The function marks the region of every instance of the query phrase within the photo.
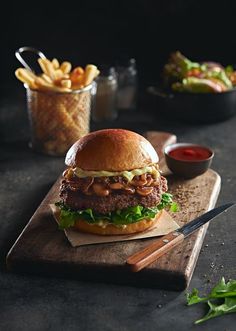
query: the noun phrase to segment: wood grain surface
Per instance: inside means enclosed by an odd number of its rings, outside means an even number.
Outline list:
[[[58,193],[60,182],[60,177],[40,205],[8,254],[6,259],[8,271],[42,274],[54,277],[71,277],[77,279],[115,283],[146,287],[154,287],[178,290],[182,290],[186,288],[191,278],[204,238],[208,224],[190,236],[172,250],[144,269],[137,273],[131,272],[125,262],[127,258],[147,245],[155,241],[155,239],[150,239],[86,246],[74,248],[68,242],[63,232],[58,230],[57,225],[52,216],[48,205],[58,200]],[[180,212],[171,215],[180,226],[214,207],[220,190],[220,176],[210,168],[205,174],[190,180],[185,180],[171,175],[167,177],[169,189],[180,206]],[[162,156],[161,150],[165,144],[175,142],[176,137],[167,133],[149,132],[145,135],[158,150],[160,157]],[[163,157],[160,163],[163,164]]]

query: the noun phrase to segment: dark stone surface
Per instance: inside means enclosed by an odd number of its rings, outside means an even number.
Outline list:
[[[204,305],[186,307],[185,293],[102,284],[81,282],[74,280],[11,274],[5,270],[5,257],[8,251],[51,186],[64,168],[64,157],[53,157],[37,154],[28,148],[29,134],[24,92],[21,88],[19,90],[1,89],[2,97],[0,107],[0,137],[1,141],[0,166],[1,179],[0,186],[0,211],[1,215],[0,236],[0,330],[100,330],[104,331],[109,330],[156,330],[189,330],[193,328],[197,330],[231,331],[235,330],[235,314],[230,315],[211,320],[202,325],[194,327],[193,322],[207,312]],[[99,124],[91,123],[91,128],[96,129],[100,127],[122,127],[142,132],[146,130],[165,130],[177,134],[179,141],[205,144],[214,149],[215,155],[212,166],[222,177],[222,188],[217,204],[225,203],[234,200],[236,195],[235,176],[236,152],[235,148],[236,134],[236,116],[222,123],[203,125],[191,125],[168,121],[160,118],[146,107],[145,112],[138,110],[130,114],[123,112],[115,122]],[[196,287],[204,294],[223,276],[227,279],[235,278],[236,272],[236,208],[232,208],[229,212],[210,225],[197,264],[189,289]]]

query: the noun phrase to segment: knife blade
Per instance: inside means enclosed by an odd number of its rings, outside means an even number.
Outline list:
[[[153,243],[149,245],[145,248],[129,257],[126,262],[130,267],[133,272],[137,272],[141,270],[145,267],[153,262],[161,256],[166,253],[179,244],[188,236],[195,231],[208,222],[232,207],[236,203],[227,203],[227,204],[217,207],[207,212],[191,221],[182,227],[158,239]]]

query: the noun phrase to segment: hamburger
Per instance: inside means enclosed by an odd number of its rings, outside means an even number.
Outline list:
[[[67,168],[64,172],[60,188],[60,201],[55,204],[60,209],[59,216],[59,227],[63,229],[71,227],[84,232],[106,235],[116,235],[137,233],[145,230],[155,225],[158,221],[162,209],[172,206],[172,196],[167,191],[167,180],[161,175],[158,165],[159,158],[151,143],[142,136],[134,132],[121,129],[106,129],[93,132],[83,137],[73,144],[67,153],[65,160]]]

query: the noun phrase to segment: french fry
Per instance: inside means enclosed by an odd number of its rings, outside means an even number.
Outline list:
[[[41,90],[57,92],[70,92],[71,90],[67,88],[62,87],[58,87],[52,84],[46,82],[43,78],[39,77],[36,77],[35,81],[34,81],[37,87]]]
[[[46,90],[51,89],[53,86],[53,84],[46,81],[44,78],[40,77],[36,77],[35,82],[35,83],[38,87],[39,89]]]
[[[63,74],[63,79],[70,79],[70,74]]]
[[[51,61],[54,68],[55,69],[59,69],[60,65],[58,60],[55,58]]]
[[[45,73],[47,76],[48,74],[47,69],[45,65],[45,63],[41,57],[40,59],[39,57],[38,62],[44,74]]]
[[[64,72],[62,73],[66,74],[70,73],[72,66],[70,62],[66,61],[65,61],[61,64],[60,69]]]
[[[92,82],[97,75],[97,67],[94,65],[88,64],[90,65],[87,65],[85,69],[84,80],[84,86],[86,86],[92,83]]]
[[[56,80],[64,78],[64,74],[62,70],[60,69],[58,69],[54,71],[54,80]]]
[[[48,83],[51,84],[53,84],[53,82],[51,78],[47,75],[46,74],[42,74],[41,77],[42,78]]]
[[[84,69],[83,68],[79,66],[79,67],[74,68],[72,72],[72,74],[80,75],[84,74]]]
[[[73,85],[77,85],[82,83],[84,79],[84,69],[82,67],[78,67],[76,68],[71,72],[70,77],[71,80]]]
[[[21,81],[24,83],[28,84],[30,88],[36,88],[35,81],[36,76],[30,71],[26,69],[22,68],[18,68],[15,72],[16,77]]]
[[[76,75],[72,75],[71,74],[70,79],[72,82],[73,86],[75,85],[79,85],[83,83],[84,81],[84,75],[78,75],[80,76]]]
[[[53,81],[55,77],[55,70],[52,63],[47,59],[40,58],[39,57],[38,62],[43,72],[49,76]]]
[[[69,88],[70,89],[72,84],[70,79],[62,79],[61,82],[61,86],[67,88]]]

